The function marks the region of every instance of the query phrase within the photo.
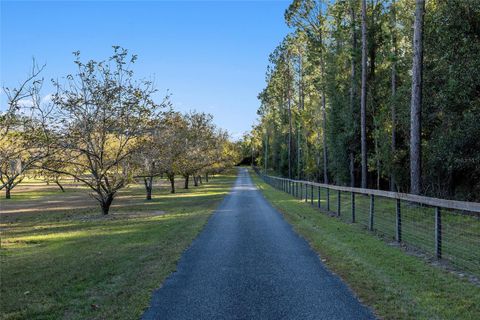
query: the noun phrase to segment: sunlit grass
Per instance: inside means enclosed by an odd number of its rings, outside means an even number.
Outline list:
[[[86,209],[51,211],[44,207],[40,210],[2,215],[1,224],[1,298],[0,305],[1,319],[138,319],[149,303],[152,293],[175,268],[176,263],[181,254],[202,228],[213,210],[228,191],[234,179],[234,174],[216,177],[207,184],[187,190],[178,188],[178,194],[170,194],[167,188],[156,190],[152,201],[144,201],[144,190],[140,187],[133,187],[122,191],[109,216],[102,216],[95,206]],[[18,200],[20,204],[43,200]]]

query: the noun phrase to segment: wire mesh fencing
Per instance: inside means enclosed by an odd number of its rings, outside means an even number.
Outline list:
[[[379,190],[346,187],[322,184],[306,181],[288,179],[266,175],[256,170],[260,177],[268,184],[291,195],[308,204],[317,207],[347,223],[355,223],[391,242],[396,242],[405,246],[430,259],[434,259],[454,268],[480,277],[480,203],[448,200]]]

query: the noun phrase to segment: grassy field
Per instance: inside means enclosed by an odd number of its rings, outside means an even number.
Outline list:
[[[122,191],[113,206],[111,216],[102,216],[94,201],[88,196],[85,189],[67,186],[67,193],[36,183],[28,184],[15,190],[11,200],[0,200],[1,213],[1,274],[0,310],[2,319],[137,319],[149,304],[152,292],[175,269],[177,260],[202,228],[215,207],[228,192],[236,175],[233,173],[215,177],[207,184],[187,190],[181,189],[181,180],[176,194],[170,194],[167,186],[154,191],[154,200],[144,201],[144,191],[142,185],[132,186]]]
[[[366,231],[361,224],[347,224],[340,219],[326,215],[313,206],[307,205],[302,201],[275,189],[263,182],[255,173],[251,172],[252,177],[265,196],[275,207],[281,211],[297,232],[303,236],[320,255],[325,264],[334,272],[340,275],[364,303],[372,307],[378,316],[385,319],[480,319],[480,287],[447,271],[431,265],[423,259],[407,254],[400,248],[387,244],[381,239]],[[336,208],[336,199],[331,198],[331,210]]]

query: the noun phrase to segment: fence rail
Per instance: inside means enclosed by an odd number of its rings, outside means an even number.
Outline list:
[[[406,245],[410,248],[415,249],[427,256],[438,260],[474,275],[480,278],[480,203],[449,200],[378,190],[338,186],[284,178],[267,175],[255,168],[256,172],[264,181],[270,185],[323,210],[333,214],[345,222],[362,224],[366,229],[387,238]]]

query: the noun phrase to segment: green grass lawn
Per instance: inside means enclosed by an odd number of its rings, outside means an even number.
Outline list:
[[[180,256],[203,227],[213,210],[228,192],[235,178],[233,173],[215,177],[207,184],[187,190],[178,189],[176,194],[169,194],[167,188],[155,191],[153,201],[145,201],[143,186],[136,186],[123,190],[110,216],[102,216],[97,208],[90,208],[53,211],[43,210],[13,213],[1,216],[1,274],[0,308],[2,319],[138,319],[149,304],[152,292],[173,271]],[[32,203],[27,194],[20,194],[14,204]],[[40,191],[27,191],[38,197]],[[51,192],[47,192],[42,195],[47,198]]]
[[[429,264],[425,260],[405,253],[402,249],[388,244],[368,231],[360,224],[348,224],[336,217],[330,217],[313,206],[307,205],[302,201],[275,189],[262,181],[252,170],[251,175],[257,185],[272,204],[281,211],[297,232],[303,236],[320,255],[325,264],[334,272],[340,275],[364,303],[370,306],[379,317],[386,319],[480,319],[480,287],[447,271]],[[336,211],[336,198],[331,198],[331,210]],[[341,206],[347,211],[347,203],[341,202]]]

